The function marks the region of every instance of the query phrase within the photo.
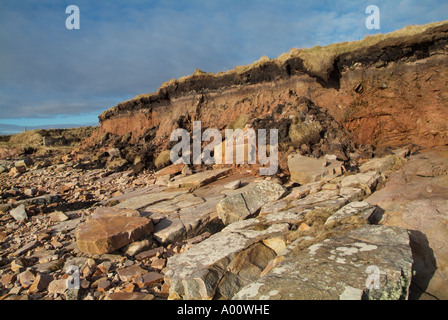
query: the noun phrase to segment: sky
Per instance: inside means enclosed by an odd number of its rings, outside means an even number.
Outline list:
[[[292,48],[305,48],[337,42],[359,40],[369,34],[390,32],[411,24],[424,24],[436,21],[448,20],[448,0],[341,0],[337,1],[313,0],[192,0],[185,1],[165,0],[68,0],[0,0],[0,134],[20,132],[25,128],[45,126],[64,127],[96,124],[100,113],[139,94],[155,92],[163,82],[193,73],[196,68],[209,72],[228,71],[236,66],[252,63],[264,55],[274,58]],[[380,30],[369,30],[364,23],[369,16],[365,9],[370,5],[376,5],[380,10]],[[77,5],[80,12],[80,29],[66,29],[66,19],[71,15],[65,11],[68,5]]]

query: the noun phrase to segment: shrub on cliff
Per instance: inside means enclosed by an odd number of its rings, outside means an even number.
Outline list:
[[[155,161],[155,165],[157,169],[160,169],[167,166],[171,164],[170,155],[170,150],[163,150],[158,156]]]
[[[313,145],[319,142],[321,137],[321,133],[323,129],[319,122],[301,122],[300,117],[295,117],[289,129],[289,138],[291,139],[291,143],[294,147],[298,148],[304,144],[308,146]]]

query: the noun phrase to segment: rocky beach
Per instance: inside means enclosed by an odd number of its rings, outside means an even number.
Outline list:
[[[319,68],[312,66],[310,56],[293,50],[275,59],[263,58],[253,64],[217,74],[210,74],[197,70],[192,75],[165,83],[155,93],[143,94],[99,114],[100,126],[61,130],[32,130],[0,139],[0,300],[408,300],[448,299],[448,26],[446,22],[428,25],[411,33],[395,33],[383,39],[312,59],[320,59]],[[278,171],[272,175],[260,175],[261,164],[172,164],[168,152],[175,146],[169,135],[178,128],[192,133],[194,121],[200,121],[203,129],[278,130]],[[240,144],[245,151],[253,148],[244,139]]]

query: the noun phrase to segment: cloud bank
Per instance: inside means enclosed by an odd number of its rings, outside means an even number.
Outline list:
[[[53,118],[57,123],[61,117],[83,119],[88,123],[96,122],[96,116],[103,111],[138,94],[156,91],[162,82],[192,73],[197,68],[210,72],[226,71],[238,65],[250,63],[264,55],[274,58],[293,47],[309,47],[343,41],[360,39],[371,32],[365,28],[365,9],[372,1],[351,1],[251,0],[129,1],[81,0],[61,1],[1,0],[0,5],[0,123],[25,125],[33,118],[33,126]],[[381,10],[381,32],[389,32],[411,24],[421,24],[448,19],[448,4],[444,1],[403,0],[399,1],[375,1]],[[80,30],[66,30],[65,25],[65,7],[75,3],[80,9]]]

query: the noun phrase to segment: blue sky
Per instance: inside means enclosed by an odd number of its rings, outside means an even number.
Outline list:
[[[236,66],[250,63],[265,55],[274,58],[294,47],[309,47],[337,42],[362,39],[366,34],[391,32],[410,24],[421,24],[448,19],[448,1],[444,0],[331,1],[273,0],[192,0],[186,1],[98,0],[94,1],[76,0],[0,0],[0,132],[19,130],[24,127],[65,124],[84,125],[97,122],[97,116],[103,111],[138,94],[156,91],[162,82],[192,73],[197,68],[210,72],[226,71]],[[367,5],[378,5],[381,11],[381,29],[372,31],[365,28]],[[80,30],[67,30],[65,8],[72,3],[80,8]]]

